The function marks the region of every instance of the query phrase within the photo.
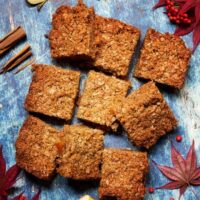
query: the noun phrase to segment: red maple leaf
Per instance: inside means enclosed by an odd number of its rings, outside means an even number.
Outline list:
[[[28,200],[23,194],[23,192],[21,193],[17,196],[12,199],[13,200]],[[40,197],[41,190],[40,190],[33,196],[32,200],[39,200],[39,195]]]
[[[27,200],[27,199],[23,194],[23,192],[21,193],[17,196],[12,199],[13,200]]]
[[[39,200],[39,195],[40,197],[41,190],[39,190],[32,199],[33,200]]]
[[[6,163],[4,157],[3,158],[2,146],[0,146],[0,199],[5,200],[7,199],[8,193],[11,188],[12,188],[16,181],[17,177],[19,174],[21,170],[20,169],[16,164],[11,167],[6,171]]]
[[[167,184],[157,188],[158,189],[171,189],[169,190],[175,189],[179,189],[180,191],[179,200],[186,190],[188,186],[193,185],[200,185],[200,167],[197,167],[197,158],[196,153],[194,147],[194,140],[187,155],[185,160],[182,156],[175,148],[172,143],[171,148],[171,157],[173,165],[173,167],[163,166],[158,164],[154,161],[153,161],[158,168],[164,176],[168,178],[168,179],[172,181],[168,183]]]
[[[166,0],[159,0],[159,2],[155,4],[155,7],[154,5],[153,10],[158,9],[156,8],[162,7],[166,5]]]

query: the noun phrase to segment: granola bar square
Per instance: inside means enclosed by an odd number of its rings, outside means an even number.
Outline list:
[[[24,123],[20,130],[19,135],[16,142],[16,159],[17,165],[31,174],[40,179],[49,180],[54,175],[56,166],[55,161],[57,157],[58,153],[58,148],[57,150],[56,144],[60,142],[59,136],[59,132],[39,119],[32,116],[29,116]]]
[[[115,149],[109,148],[111,149],[104,149],[103,155],[102,176],[99,189],[99,199],[102,200],[113,199],[122,200],[126,199],[127,200],[140,200],[144,198],[145,192],[145,186],[144,184],[147,172],[148,172],[148,164],[147,153],[128,150],[126,149]]]
[[[66,125],[64,128],[62,140],[65,145],[59,156],[60,157],[57,161],[58,165],[57,172],[61,175],[67,178],[78,180],[82,180],[99,179],[100,177],[100,166],[102,157],[103,143],[103,131],[96,129],[90,128],[86,126],[82,125]]]
[[[141,52],[141,53],[134,72],[134,76],[140,78],[149,79],[159,83],[164,84],[180,89],[183,87],[191,55],[191,51],[187,48],[183,40],[179,37],[173,34],[166,33],[164,34],[158,32],[153,29],[149,29],[147,32]]]
[[[169,106],[165,101],[162,95],[156,86],[153,82],[148,82],[141,87],[137,90],[130,94],[124,101],[122,107],[118,111],[117,117],[126,131],[131,142],[140,147],[144,147],[148,149],[156,143],[160,137],[173,130],[177,125],[177,121]]]
[[[117,108],[121,106],[122,101],[125,97],[130,86],[130,82],[123,80],[118,79],[115,77],[109,76],[99,72],[90,71],[86,82],[84,91],[80,99],[79,103],[78,114],[77,113],[78,118],[94,124],[100,125],[101,127],[111,129],[115,131],[117,130],[118,124],[116,121],[115,112]]]
[[[128,73],[130,63],[136,47],[138,42],[140,38],[140,30],[130,25],[128,25],[115,19],[107,18],[99,16],[95,16],[95,29],[96,57],[94,63],[93,61],[93,66],[99,70],[102,70],[106,72],[111,73],[119,77],[126,77]]]
[[[67,121],[71,119],[72,117],[75,104],[75,100],[78,93],[79,88],[80,72],[69,70],[62,69],[57,67],[39,64],[36,64],[32,66],[34,72],[32,82],[29,89],[29,92],[26,98],[25,105],[26,110],[31,112],[40,113],[49,116],[58,118],[63,119]]]
[[[93,40],[94,34],[94,8],[89,8],[81,1],[79,1],[78,5],[73,7],[67,6],[62,6],[58,8],[56,12],[53,16],[52,25],[52,29],[49,35],[49,39],[51,50],[51,54],[53,58],[58,59],[81,60],[93,60],[95,56],[94,39]]]

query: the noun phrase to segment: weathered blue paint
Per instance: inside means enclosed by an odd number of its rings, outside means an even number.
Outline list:
[[[180,152],[185,155],[193,139],[196,141],[196,151],[199,152],[198,157],[200,161],[200,70],[200,48],[198,48],[191,60],[191,65],[187,77],[185,87],[180,91],[167,91],[162,88],[162,91],[179,120],[179,126],[177,130],[161,139],[156,146],[149,151],[150,169],[150,173],[147,179],[147,186],[159,186],[167,182],[167,179],[163,177],[159,171],[151,164],[152,159],[161,164],[171,165],[170,154],[170,139],[174,142]],[[0,0],[0,37],[6,34],[10,29],[19,25],[23,26],[26,30],[28,38],[28,42],[31,44],[33,51],[38,63],[57,64],[50,58],[48,41],[44,38],[44,34],[48,33],[51,27],[51,18],[52,14],[60,4],[65,4],[73,5],[77,2],[74,0],[51,0],[45,5],[39,14],[36,8],[28,6],[24,0]],[[3,144],[5,157],[9,167],[15,163],[15,150],[14,145],[19,129],[27,115],[23,107],[23,103],[31,80],[31,70],[28,68],[14,77],[13,72],[0,76],[0,144]],[[116,18],[130,24],[134,25],[142,30],[142,39],[147,28],[152,27],[162,32],[173,32],[174,28],[168,21],[161,8],[153,13],[151,9],[156,1],[138,0],[86,0],[85,2],[90,6],[94,6],[97,13],[104,16]],[[41,185],[42,189],[41,200],[76,200],[84,194],[89,194],[97,200],[97,184],[94,183],[90,184],[85,183],[78,185],[63,178],[58,176],[50,183],[46,184],[35,180],[22,172],[21,178],[17,183],[17,193],[24,190],[29,200]],[[105,136],[105,147],[129,147],[135,149],[130,143],[123,132],[122,136],[118,136],[109,134]],[[158,200],[162,199],[167,200],[171,197],[178,199],[178,191],[160,190],[151,195],[146,194],[145,200]],[[187,190],[182,200],[195,200],[194,193],[200,198],[200,187],[194,187]],[[0,59],[1,66],[16,52],[22,47],[22,43]],[[131,66],[130,78],[133,84],[133,90],[139,87],[141,83],[132,77],[132,70],[136,61],[135,57]],[[175,136],[180,133],[183,137],[183,142],[179,144],[175,142]],[[189,35],[184,38],[189,47],[193,46]],[[86,72],[82,70],[82,84],[86,76]],[[78,122],[76,118],[72,122],[74,123]],[[63,67],[68,67],[63,64]]]

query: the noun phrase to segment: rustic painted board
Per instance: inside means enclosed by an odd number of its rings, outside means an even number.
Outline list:
[[[149,151],[150,169],[150,173],[147,179],[147,187],[151,186],[155,187],[168,182],[151,163],[152,159],[161,164],[171,165],[170,154],[170,141],[174,142],[180,152],[185,155],[193,139],[195,140],[199,163],[200,165],[200,47],[191,58],[191,65],[187,77],[185,87],[180,91],[172,91],[162,90],[167,101],[174,111],[176,116],[179,120],[179,126],[177,130],[161,139],[157,145]],[[28,6],[25,0],[0,0],[0,38],[14,27],[20,25],[24,27],[27,33],[28,41],[31,45],[35,56],[37,59],[37,63],[58,64],[51,59],[49,52],[49,45],[44,36],[51,29],[51,18],[57,7],[62,4],[74,5],[76,0],[52,0],[47,3],[42,10],[38,13],[36,8]],[[23,103],[31,80],[31,70],[28,68],[16,76],[11,72],[0,76],[0,142],[3,146],[4,154],[9,167],[15,163],[15,149],[14,144],[18,134],[19,129],[27,115],[23,107]],[[174,28],[168,21],[161,8],[153,13],[151,9],[156,0],[149,1],[145,0],[86,0],[87,6],[94,6],[97,13],[104,16],[116,18],[133,25],[141,29],[143,38],[147,28],[152,27],[162,32],[173,32]],[[21,179],[17,181],[16,188],[17,186],[16,194],[24,190],[29,200],[40,186],[42,189],[41,200],[77,200],[84,194],[89,194],[98,200],[97,189],[98,183],[83,183],[81,184],[70,181],[58,176],[51,183],[44,183],[34,179],[25,173],[21,173]],[[134,148],[127,139],[126,135],[124,134],[117,136],[111,134],[107,134],[105,140],[105,147],[127,147]],[[145,200],[160,200],[161,198],[168,200],[171,196],[178,200],[178,191],[159,190],[152,194],[146,194]],[[191,200],[195,199],[194,192],[200,199],[200,187],[193,187],[188,189],[182,200]],[[22,43],[0,59],[1,66],[16,52],[22,48]],[[132,72],[137,56],[134,57],[131,67],[130,78],[133,85],[133,90],[139,87],[142,83],[132,77]],[[176,143],[175,138],[177,134],[183,135],[183,140],[181,144]],[[192,47],[191,38],[188,36],[184,38],[188,46]],[[86,72],[82,70],[82,84],[86,76]],[[61,67],[68,68],[64,63]],[[78,122],[76,118],[72,122],[74,123]]]

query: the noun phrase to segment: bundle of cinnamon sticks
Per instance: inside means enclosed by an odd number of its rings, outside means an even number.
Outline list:
[[[0,56],[1,56],[6,52],[15,46],[17,43],[25,38],[26,38],[26,34],[23,28],[19,26],[5,36],[4,38],[0,39]],[[4,65],[0,71],[0,74],[3,73],[7,72],[14,68],[20,64],[32,55],[31,48],[29,44],[26,44],[18,53],[8,60],[6,64]],[[26,66],[30,65],[33,60],[31,60],[26,63],[25,63],[23,67],[19,68],[23,70]],[[19,71],[21,70],[17,70],[17,74]]]

